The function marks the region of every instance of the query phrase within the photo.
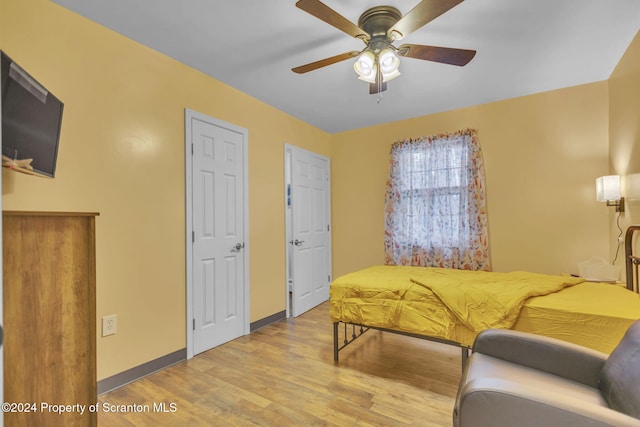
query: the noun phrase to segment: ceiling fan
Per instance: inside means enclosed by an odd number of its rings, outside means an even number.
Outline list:
[[[297,7],[340,30],[364,42],[366,46],[362,51],[351,51],[293,68],[291,71],[302,74],[355,57],[359,57],[353,65],[360,79],[370,83],[369,94],[377,94],[387,89],[387,82],[399,75],[399,56],[412,58],[459,66],[465,66],[475,55],[477,51],[471,50],[411,44],[403,44],[396,48],[393,43],[400,40],[446,12],[464,0],[423,0],[403,16],[399,10],[391,6],[376,6],[365,11],[360,17],[356,25],[318,0],[300,0],[296,3]]]

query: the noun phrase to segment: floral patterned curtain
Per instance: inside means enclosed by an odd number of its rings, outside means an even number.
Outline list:
[[[389,178],[387,182],[385,202],[385,263],[392,265],[407,265],[441,267],[474,270],[490,270],[490,263],[485,202],[485,181],[482,154],[476,130],[467,130],[396,142],[392,145]]]

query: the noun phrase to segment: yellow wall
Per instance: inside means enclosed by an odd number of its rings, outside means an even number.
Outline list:
[[[287,142],[329,156],[331,136],[196,71],[85,19],[47,0],[0,0],[0,47],[65,103],[56,179],[50,180],[3,171],[3,209],[10,210],[96,211],[101,214],[97,220],[97,317],[114,313],[118,316],[118,334],[98,340],[98,379],[102,379],[185,347],[184,111],[186,107],[248,129],[249,138],[250,274],[250,320],[255,321],[285,309],[285,272],[283,170],[283,143]]]
[[[396,122],[334,135],[332,153],[333,266],[335,275],[383,262],[383,243],[384,223],[383,208],[385,183],[387,178],[390,145],[396,140],[467,128],[477,128],[484,155],[491,257],[494,271],[505,271],[522,269],[545,273],[571,273],[577,271],[577,263],[593,255],[606,257],[608,253],[607,209],[595,201],[595,178],[608,172],[608,94],[606,82],[595,83]]]
[[[626,197],[626,208],[620,222],[623,230],[630,224],[640,224],[640,34],[637,34],[609,79],[610,105],[610,174],[622,174],[625,187],[622,192]],[[611,250],[615,252],[615,241],[619,232],[615,224],[614,213],[611,212]],[[622,265],[623,261],[620,256],[618,264]]]

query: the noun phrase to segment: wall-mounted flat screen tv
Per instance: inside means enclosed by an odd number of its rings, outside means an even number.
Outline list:
[[[2,146],[2,155],[12,160],[32,159],[31,165],[35,172],[51,177],[55,176],[57,157],[63,110],[63,103],[3,52],[1,52],[1,84]]]

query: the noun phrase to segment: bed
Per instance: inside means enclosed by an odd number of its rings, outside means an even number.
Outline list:
[[[640,259],[632,254],[634,232],[640,230],[640,225],[632,225],[626,231],[625,248],[627,285],[584,281],[582,278],[522,272],[501,273],[401,266],[374,266],[342,276],[333,281],[330,290],[330,314],[333,324],[334,346],[334,360],[338,361],[340,351],[371,329],[394,333],[443,343],[460,347],[463,365],[476,335],[484,329],[495,328],[506,328],[535,333],[560,339],[589,347],[609,354],[617,344],[630,324],[640,318],[640,296],[638,292],[638,267]]]

